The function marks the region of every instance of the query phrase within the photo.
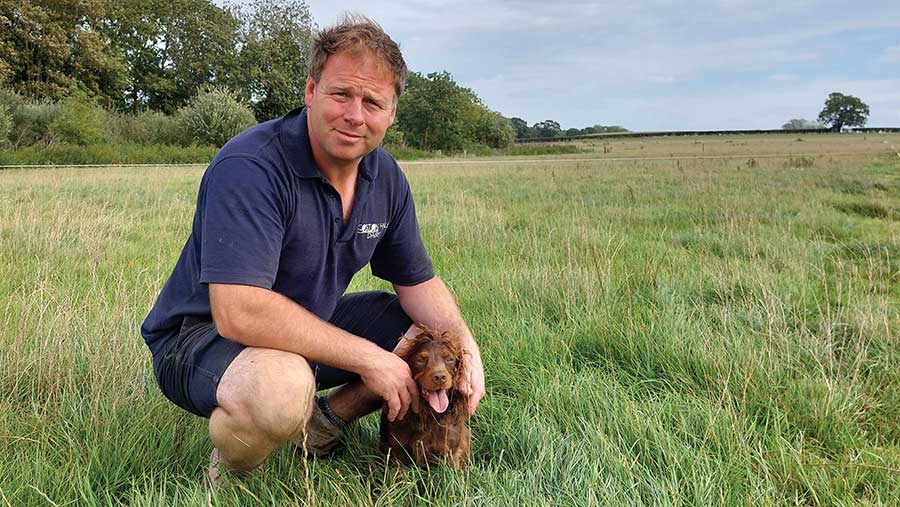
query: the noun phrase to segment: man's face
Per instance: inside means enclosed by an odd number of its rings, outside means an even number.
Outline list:
[[[368,50],[356,53],[342,52],[329,56],[324,66],[318,84],[308,77],[306,86],[305,101],[307,108],[310,142],[315,160],[321,169],[341,168],[358,163],[363,156],[375,149],[383,139],[386,131],[393,121],[396,111],[393,77]]]

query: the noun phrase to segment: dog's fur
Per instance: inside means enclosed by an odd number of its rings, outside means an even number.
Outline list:
[[[466,424],[468,417],[468,396],[457,390],[458,382],[466,376],[463,358],[464,353],[459,337],[447,332],[440,333],[418,326],[422,331],[401,356],[407,361],[422,398],[418,400],[419,413],[410,410],[404,419],[390,422],[387,417],[387,407],[382,411],[380,449],[394,459],[407,464],[412,461],[420,467],[446,459],[452,468],[457,469],[470,461],[471,433]],[[435,394],[442,389],[446,390],[447,408],[440,412],[442,395]],[[430,398],[438,405],[438,409],[433,408]]]

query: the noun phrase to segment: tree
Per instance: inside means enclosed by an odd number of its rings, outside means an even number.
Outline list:
[[[543,138],[560,137],[562,134],[562,130],[560,124],[553,120],[547,120],[534,124],[532,128],[534,133],[534,137]]]
[[[171,114],[191,99],[203,85],[214,83],[238,88],[241,77],[238,71],[238,32],[240,23],[234,14],[213,4],[210,0],[120,0],[108,3],[110,11],[105,30],[113,45],[125,55],[128,66],[129,83],[118,104],[120,109],[132,111],[151,109]]]
[[[530,128],[525,120],[517,117],[509,118],[509,120],[515,130],[516,138],[519,139],[524,139],[530,136]]]
[[[823,109],[818,116],[818,120],[831,127],[835,131],[840,131],[843,126],[861,126],[865,125],[869,112],[869,107],[858,98],[851,95],[845,95],[837,92],[833,92],[828,96]]]
[[[98,97],[108,104],[117,99],[126,85],[126,68],[121,54],[113,48],[100,30],[106,15],[106,2],[95,0],[0,0],[0,84],[5,84],[17,92],[32,99],[60,99],[79,89],[91,97]]]
[[[812,121],[804,119],[792,119],[782,125],[782,129],[787,130],[801,130],[824,129],[825,127],[821,122],[817,121]]]
[[[500,113],[492,111],[481,105],[479,100],[479,107],[475,108],[476,114],[476,118],[472,123],[473,130],[472,134],[472,138],[476,143],[485,145],[494,148],[504,148],[512,144],[515,140],[516,133],[512,124],[507,118],[503,117]]]
[[[239,14],[242,26],[241,68],[245,76],[246,94],[250,100],[258,120],[263,121],[284,115],[289,111],[303,104],[307,71],[307,61],[311,41],[313,22],[308,6],[301,0],[254,0],[249,10]]]
[[[457,151],[465,148],[469,126],[469,121],[472,117],[472,95],[470,91],[457,85],[449,73],[444,71],[431,73],[426,76],[413,72],[409,73],[407,89],[400,98],[396,119],[399,128],[404,134],[404,138],[409,145],[420,149]]]

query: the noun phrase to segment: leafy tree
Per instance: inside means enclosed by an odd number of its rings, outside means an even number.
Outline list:
[[[530,128],[525,120],[517,117],[514,117],[509,119],[510,122],[514,128],[517,139],[524,139],[530,137]]]
[[[409,74],[406,92],[401,96],[396,119],[399,128],[404,134],[404,138],[409,145],[420,149],[453,151],[465,149],[469,127],[468,121],[471,117],[472,99],[473,94],[468,90],[457,85],[450,74],[446,71],[431,73],[426,76],[413,72]]]
[[[61,99],[77,88],[110,104],[120,95],[126,84],[126,70],[122,56],[111,46],[99,28],[103,23],[108,3],[100,0],[0,0],[0,77],[7,86],[32,99]]]
[[[278,117],[303,104],[309,52],[313,27],[313,21],[308,6],[301,0],[254,0],[249,9],[239,13],[242,26],[241,70],[246,94],[250,100],[257,118],[262,121]]]
[[[113,45],[123,53],[128,65],[129,84],[118,103],[120,109],[133,111],[149,109],[171,113],[188,101],[201,86],[212,83],[231,84],[241,81],[238,63],[238,39],[239,21],[231,11],[216,6],[209,0],[118,0],[110,3],[110,11],[105,30]]]
[[[382,144],[383,146],[400,147],[407,146],[403,131],[398,129],[398,124],[395,122],[386,132]]]
[[[534,137],[543,138],[560,137],[562,134],[562,130],[560,124],[553,120],[547,120],[534,124],[532,128],[534,133]]]
[[[822,129],[826,127],[822,123],[818,121],[814,121],[803,119],[792,119],[782,125],[782,129],[787,130],[799,130]]]
[[[818,120],[831,127],[835,131],[840,131],[843,126],[861,126],[865,125],[869,112],[869,107],[858,98],[854,96],[833,92],[828,96],[823,109],[818,116]]]
[[[510,121],[497,112],[491,111],[484,106],[479,101],[475,109],[475,119],[472,123],[473,130],[471,138],[475,143],[486,145],[493,148],[504,148],[512,144],[515,140],[515,129]]]

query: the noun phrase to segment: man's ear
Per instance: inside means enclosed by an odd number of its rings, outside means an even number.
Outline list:
[[[304,102],[307,106],[311,103],[315,90],[316,84],[312,77],[308,76],[306,81]]]
[[[399,103],[399,97],[395,97],[393,101],[393,102],[390,114],[390,125],[393,125],[397,110],[397,107]]]

